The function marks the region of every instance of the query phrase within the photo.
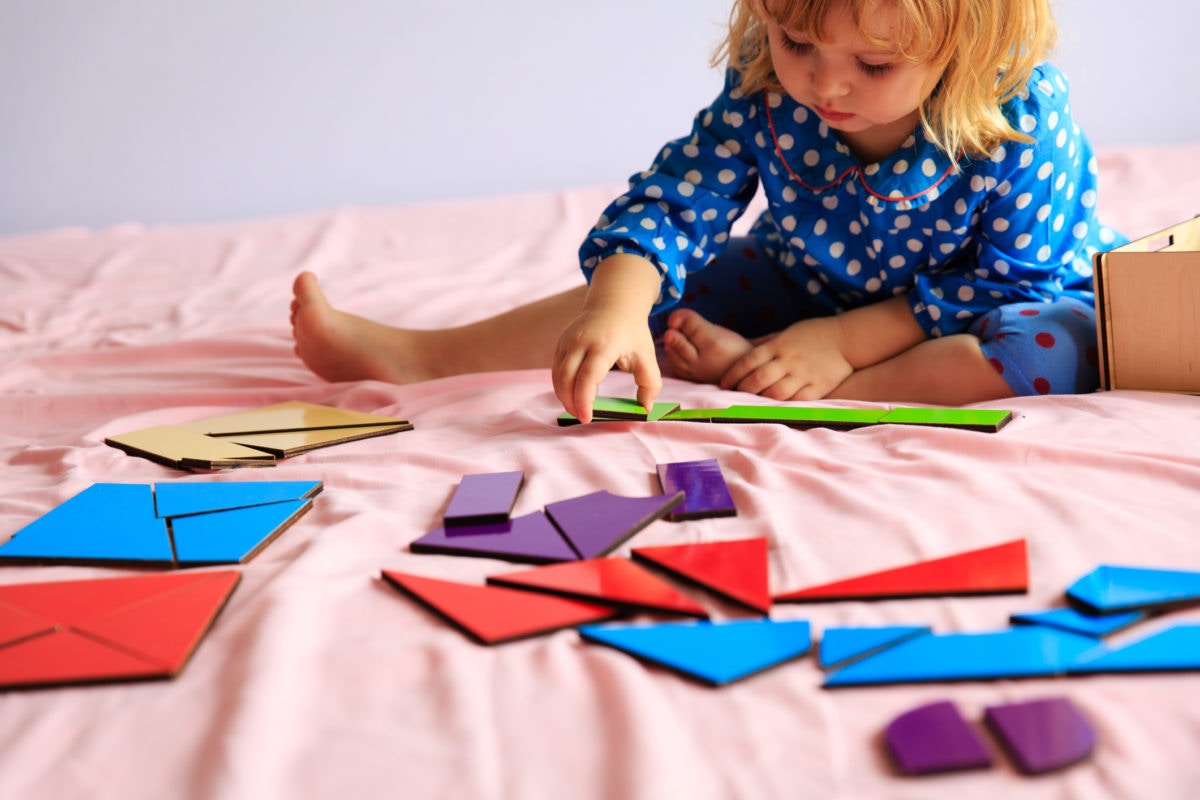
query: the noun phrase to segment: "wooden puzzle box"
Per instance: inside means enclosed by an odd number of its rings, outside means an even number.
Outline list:
[[[504,488],[515,520],[597,492],[640,499],[660,494],[658,464],[695,461],[718,464],[737,514],[700,518],[640,512],[632,534],[607,543],[625,571],[666,547],[752,540],[772,595],[997,546],[1021,559],[1020,582],[985,595],[946,590],[918,597],[774,602],[768,616],[819,643],[832,629],[900,627],[945,636],[1005,629],[1013,616],[1068,609],[1063,590],[1102,564],[1200,572],[1200,398],[1174,391],[1119,390],[981,404],[975,410],[1012,412],[995,432],[913,424],[876,424],[850,429],[677,420],[560,426],[547,370],[499,372],[406,385],[322,382],[294,357],[288,323],[291,280],[299,270],[314,270],[337,306],[417,328],[457,324],[578,283],[577,244],[618,186],[406,207],[358,208],[228,224],[65,229],[0,240],[0,544],[32,540],[30,525],[97,484],[92,505],[56,519],[81,538],[123,526],[152,532],[158,560],[62,558],[0,564],[0,791],[0,800],[95,798],[396,798],[696,800],[826,798],[1196,798],[1200,789],[1200,671],[926,680],[830,689],[813,650],[725,686],[708,684],[597,642],[611,637],[571,626],[486,646],[400,587],[452,582],[477,588],[528,564],[448,552],[463,532],[441,529],[442,552],[409,547],[441,527],[464,476],[521,472]],[[901,775],[882,746],[888,724],[915,708],[951,700],[973,726],[999,705],[1067,697],[1095,730],[1094,751],[1082,762],[1036,778],[1020,773],[991,737],[992,768],[925,778]],[[278,404],[324,406],[387,419],[396,431],[298,451],[255,469],[181,470],[105,443],[159,427],[211,433],[201,422]],[[1099,153],[1103,218],[1136,240],[1200,213],[1200,147],[1118,148]],[[282,498],[290,502],[226,557],[183,555],[195,526],[226,535]],[[765,404],[764,399],[668,378],[661,397],[689,410]],[[653,573],[716,623],[764,617],[661,569]],[[1114,646],[1166,626],[1200,620],[1197,607],[1179,603],[1107,638]],[[67,584],[72,598],[46,606],[26,584]],[[630,377],[614,372],[601,388],[605,396],[631,397]],[[622,620],[639,624],[676,618],[623,606]],[[205,496],[184,507],[163,507],[179,485]],[[886,404],[830,403],[833,408],[890,412]],[[285,495],[262,495],[265,481],[289,482]],[[41,684],[27,676],[54,667],[56,680]]]

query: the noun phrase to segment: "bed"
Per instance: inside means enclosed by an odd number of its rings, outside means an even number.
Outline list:
[[[560,428],[547,370],[495,372],[400,386],[374,382],[328,383],[312,375],[293,354],[287,317],[292,277],[304,268],[318,274],[332,303],[366,316],[424,328],[466,321],[577,284],[576,243],[618,187],[608,186],[406,207],[338,208],[308,215],[204,225],[62,229],[0,239],[0,541],[94,482],[288,480],[324,482],[311,510],[239,570],[243,579],[182,672],[172,680],[0,691],[0,798],[626,798],[984,798],[1193,798],[1200,792],[1200,677],[1190,672],[895,685],[827,690],[813,657],[805,657],[729,686],[712,688],[582,639],[571,629],[488,648],[480,645],[379,579],[384,569],[473,583],[514,566],[494,559],[411,553],[407,544],[438,525],[448,499],[464,475],[522,469],[526,477],[514,513],[602,489],[625,497],[653,494],[656,463],[717,458],[738,507],[737,517],[653,523],[617,549],[767,536],[771,586],[784,590],[1019,539],[1028,543],[1030,581],[1027,594],[775,605],[774,618],[810,620],[815,636],[830,626],[918,623],[951,632],[1002,627],[1013,612],[1061,604],[1064,587],[1100,563],[1200,569],[1200,400],[1192,396],[1132,391],[1016,399],[980,407],[1011,409],[1014,419],[997,434],[888,424],[851,431],[760,425],[622,422]],[[1048,776],[1023,777],[1001,756],[990,769],[925,778],[899,776],[880,745],[881,731],[899,713],[949,698],[973,721],[991,704],[1068,696],[1091,721],[1099,741],[1091,759]],[[409,419],[414,430],[307,452],[266,469],[190,475],[105,446],[105,436],[156,425],[171,425],[287,401],[303,401]],[[1200,147],[1115,147],[1100,152],[1105,221],[1132,236],[1143,236],[1200,212]],[[0,585],[134,574],[124,567],[0,566]],[[688,408],[718,408],[762,399],[667,378],[662,397]],[[632,397],[631,377],[615,371],[601,387],[606,396]],[[737,613],[688,587],[720,619]],[[1172,622],[1198,616],[1186,607],[1167,616]]]

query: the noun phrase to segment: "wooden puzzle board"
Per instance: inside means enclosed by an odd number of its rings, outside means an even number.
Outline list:
[[[1200,221],[1192,220],[1097,257],[1097,304],[1100,315],[1100,345],[1106,387],[1200,393]]]

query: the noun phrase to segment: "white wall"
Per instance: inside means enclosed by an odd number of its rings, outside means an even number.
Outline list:
[[[662,142],[687,132],[692,114],[719,90],[720,73],[705,66],[727,12],[728,0],[515,0],[511,2],[408,0],[0,0],[0,235],[71,225],[208,221],[279,215],[346,205],[383,205],[574,186],[618,183],[647,163]],[[1064,35],[1057,60],[1074,79],[1076,115],[1099,145],[1200,140],[1200,108],[1190,92],[1200,68],[1200,48],[1192,40],[1200,14],[1188,0],[1056,0]]]

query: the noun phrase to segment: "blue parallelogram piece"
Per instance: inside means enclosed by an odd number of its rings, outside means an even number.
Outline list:
[[[829,674],[823,685],[827,687],[923,682],[954,681],[1053,676],[1066,672],[1083,653],[1096,647],[1096,640],[1091,637],[1041,626],[1022,626],[994,631],[932,634],[915,637],[870,657],[861,659]]]
[[[930,626],[888,626],[854,627],[829,627],[822,634],[818,651],[818,664],[824,669],[829,669],[847,662],[873,654],[912,638],[930,632]]]
[[[231,564],[246,561],[290,525],[311,506],[311,499],[273,503],[173,518],[171,522],[177,561],[181,568],[209,564]]]
[[[616,648],[631,655],[712,685],[724,685],[747,677],[806,654],[812,648],[811,627],[807,620],[744,619],[718,622],[707,621],[590,625],[580,627],[580,634],[587,641]]]
[[[1099,613],[1175,606],[1200,602],[1200,572],[1115,565],[1101,565],[1072,584],[1066,591],[1068,598]]]
[[[1083,655],[1070,669],[1070,674],[1083,674],[1109,672],[1200,671],[1200,623],[1178,623],[1150,634],[1128,644],[1114,648],[1100,647]]]
[[[320,492],[322,487],[322,481],[222,481],[218,482],[181,482],[159,483],[154,486],[154,498],[157,517],[165,518],[239,508],[311,497]]]
[[[155,518],[152,488],[149,484],[125,484],[97,483],[82,491],[15,533],[9,541],[0,546],[0,562],[127,563],[145,565],[172,565],[172,551],[165,521]]]
[[[1047,626],[1099,638],[1111,634],[1135,624],[1147,616],[1145,612],[1138,611],[1120,612],[1109,614],[1089,614],[1069,607],[1016,613],[1010,616],[1010,621],[1019,624],[1033,624]]]

